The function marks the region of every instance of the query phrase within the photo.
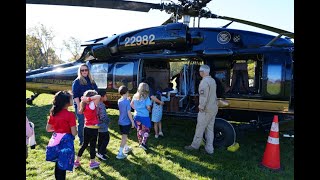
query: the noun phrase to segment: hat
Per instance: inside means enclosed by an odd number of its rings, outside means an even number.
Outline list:
[[[199,71],[201,71],[209,73],[210,71],[210,67],[207,65],[201,65],[199,69]]]

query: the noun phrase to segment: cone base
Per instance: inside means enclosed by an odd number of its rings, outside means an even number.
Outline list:
[[[278,168],[274,168],[265,166],[262,162],[259,164],[260,169],[261,168],[262,168],[270,170],[274,172],[279,172],[284,170],[284,168],[285,167],[281,166]]]

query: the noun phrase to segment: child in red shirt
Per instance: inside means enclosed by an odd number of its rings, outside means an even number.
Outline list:
[[[95,168],[99,167],[100,163],[96,161],[95,160],[96,152],[96,148],[98,133],[99,125],[98,127],[99,122],[97,114],[97,104],[99,103],[101,96],[94,90],[88,90],[84,92],[83,97],[81,97],[80,110],[84,115],[84,142],[78,152],[77,158],[75,162],[74,163],[74,167],[76,168],[80,166],[80,160],[83,153],[90,143],[90,162],[89,167],[91,168]]]
[[[66,170],[72,171],[73,164],[75,152],[74,154],[74,138],[77,134],[76,118],[73,112],[68,111],[68,107],[72,105],[72,96],[70,92],[64,91],[60,91],[55,94],[52,107],[50,110],[50,115],[47,124],[46,128],[47,132],[53,132],[52,136],[47,147],[46,156],[48,161],[55,161],[56,162],[55,169],[55,179],[66,179]],[[55,151],[48,151],[52,147],[56,147],[59,149]],[[59,154],[61,152],[68,152],[63,155]],[[59,141],[56,137],[60,137]],[[50,159],[47,157],[52,157]]]

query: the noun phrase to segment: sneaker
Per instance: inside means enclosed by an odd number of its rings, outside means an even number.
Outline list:
[[[145,150],[149,150],[148,149],[147,145],[142,143],[142,145],[141,143],[139,147]]]
[[[99,159],[103,160],[107,160],[108,157],[104,154],[96,153],[96,155]]]
[[[159,136],[164,136],[163,132],[159,132]]]
[[[200,152],[210,155],[213,155],[214,154],[214,150],[211,152],[208,151],[204,148],[203,150],[201,147]]]
[[[96,161],[92,163],[90,162],[89,166],[91,169],[99,167],[100,163]]]
[[[207,154],[212,155],[214,154],[214,151],[210,152],[206,151]]]
[[[129,146],[126,147],[128,148],[124,148],[123,153],[127,154],[132,151],[132,148]]]
[[[155,135],[155,138],[158,138],[159,136],[160,135]]]
[[[81,165],[79,161],[75,161],[74,164],[74,168],[77,168]]]
[[[207,148],[204,148],[206,153],[210,155],[214,154],[214,148],[212,151],[208,151]]]
[[[128,156],[122,153],[120,155],[120,153],[115,157],[118,159],[124,159]]]
[[[185,146],[184,149],[194,151],[195,150],[199,150],[195,148],[190,145],[189,146]]]

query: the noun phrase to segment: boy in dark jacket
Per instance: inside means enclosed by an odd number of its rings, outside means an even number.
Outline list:
[[[101,95],[100,101],[97,107],[98,118],[99,120],[98,139],[98,143],[97,148],[98,146],[98,151],[96,155],[99,159],[103,160],[107,160],[106,149],[110,139],[108,128],[110,120],[108,116],[106,111],[106,107],[104,102],[107,101],[107,96],[106,92],[100,93],[99,91],[99,95]]]

